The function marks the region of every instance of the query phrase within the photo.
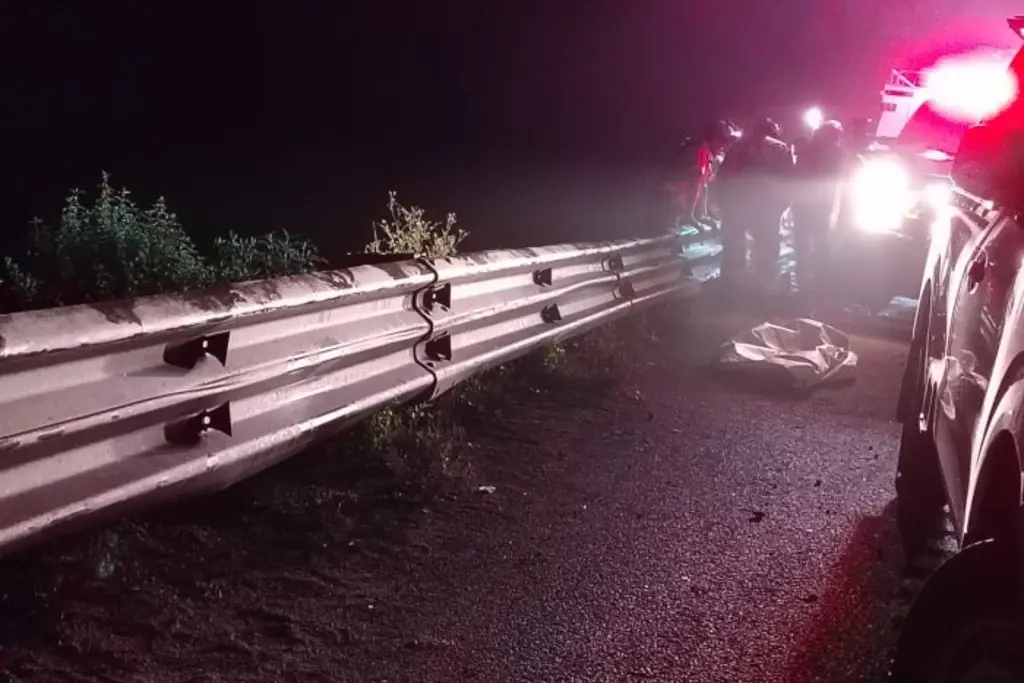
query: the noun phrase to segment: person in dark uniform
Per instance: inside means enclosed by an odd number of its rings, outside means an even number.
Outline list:
[[[706,185],[703,199],[707,221],[714,225],[714,230],[716,238],[720,226],[721,218],[715,180],[728,152],[742,137],[742,131],[731,120],[723,120],[718,124],[721,128],[721,133],[725,135],[725,144],[718,145],[712,160],[710,177]]]
[[[844,146],[851,152],[860,152],[866,150],[872,142],[874,136],[875,122],[869,118],[861,117],[853,120],[848,129],[843,133],[844,141]]]
[[[829,290],[831,270],[830,237],[838,217],[846,160],[842,145],[843,126],[835,121],[826,121],[814,133],[811,139],[797,157],[793,193],[793,233],[796,262],[797,289],[808,304],[820,304],[825,293]]]
[[[751,126],[749,134],[740,139],[727,154],[720,168],[717,179],[722,215],[721,241],[722,250],[722,281],[732,284],[743,278],[747,270],[746,243],[748,232],[753,241],[752,264],[753,274],[761,287],[774,288],[778,285],[781,244],[780,222],[790,203],[789,191],[795,162],[792,148],[779,139],[779,126],[770,119],[764,119]]]

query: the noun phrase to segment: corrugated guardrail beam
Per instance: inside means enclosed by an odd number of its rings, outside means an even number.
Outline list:
[[[387,405],[436,396],[469,377],[556,340],[569,337],[653,303],[696,292],[676,237],[473,253],[453,258],[383,263],[267,281],[244,283],[203,291],[0,316],[0,553],[73,522],[137,505],[222,488],[263,469]]]

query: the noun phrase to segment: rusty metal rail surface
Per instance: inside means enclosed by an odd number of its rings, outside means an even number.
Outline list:
[[[226,286],[209,290],[0,316],[0,553],[96,515],[226,487],[387,406],[437,396],[464,379],[554,341],[570,337],[669,297],[694,295],[697,289],[675,237],[474,253],[440,260],[420,259]]]

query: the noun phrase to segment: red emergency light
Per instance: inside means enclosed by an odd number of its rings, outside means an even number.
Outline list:
[[[976,54],[953,55],[940,60],[926,73],[925,84],[932,107],[953,121],[973,122],[991,117],[1007,108],[1018,95],[1020,86],[1006,59],[982,53]],[[1021,25],[1024,30],[1024,16]]]
[[[1020,38],[1024,38],[1024,16],[1018,15],[1019,16],[1009,17],[1007,21],[1009,26]]]

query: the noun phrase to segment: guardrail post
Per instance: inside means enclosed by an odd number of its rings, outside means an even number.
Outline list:
[[[200,442],[205,432],[212,430],[220,431],[228,436],[232,436],[232,424],[230,408],[230,402],[226,402],[212,410],[204,410],[191,417],[165,425],[164,432],[166,441],[172,444],[182,446],[194,446]]]
[[[426,340],[423,347],[423,353],[426,357],[429,365],[439,362],[451,360],[453,353],[451,336],[447,333],[444,333],[432,339]]]
[[[635,297],[635,289],[631,282],[627,279],[621,279],[616,289],[616,292],[619,297],[624,299],[631,300]]]
[[[533,272],[533,282],[539,286],[551,286],[553,283],[553,272],[551,267],[542,269]]]
[[[551,324],[561,322],[563,318],[557,303],[553,303],[545,306],[541,312],[541,317],[544,322]]]
[[[201,359],[208,355],[212,356],[218,360],[222,366],[226,366],[226,359],[228,351],[230,338],[230,332],[224,332],[189,340],[176,344],[168,344],[164,350],[163,359],[166,364],[188,370],[194,369]]]
[[[413,307],[429,326],[427,331],[414,345],[412,350],[414,362],[431,375],[433,385],[416,400],[430,400],[438,391],[438,375],[435,369],[438,364],[452,360],[453,348],[451,336],[448,332],[436,333],[437,326],[434,317],[439,311],[450,311],[452,307],[452,284],[448,282],[439,282],[440,275],[432,260],[423,257],[418,260],[434,273],[435,281],[415,294],[413,300]]]
[[[440,307],[445,310],[450,310],[452,303],[452,290],[451,283],[434,284],[422,292],[422,304],[425,310],[429,312],[433,311],[435,307]]]

